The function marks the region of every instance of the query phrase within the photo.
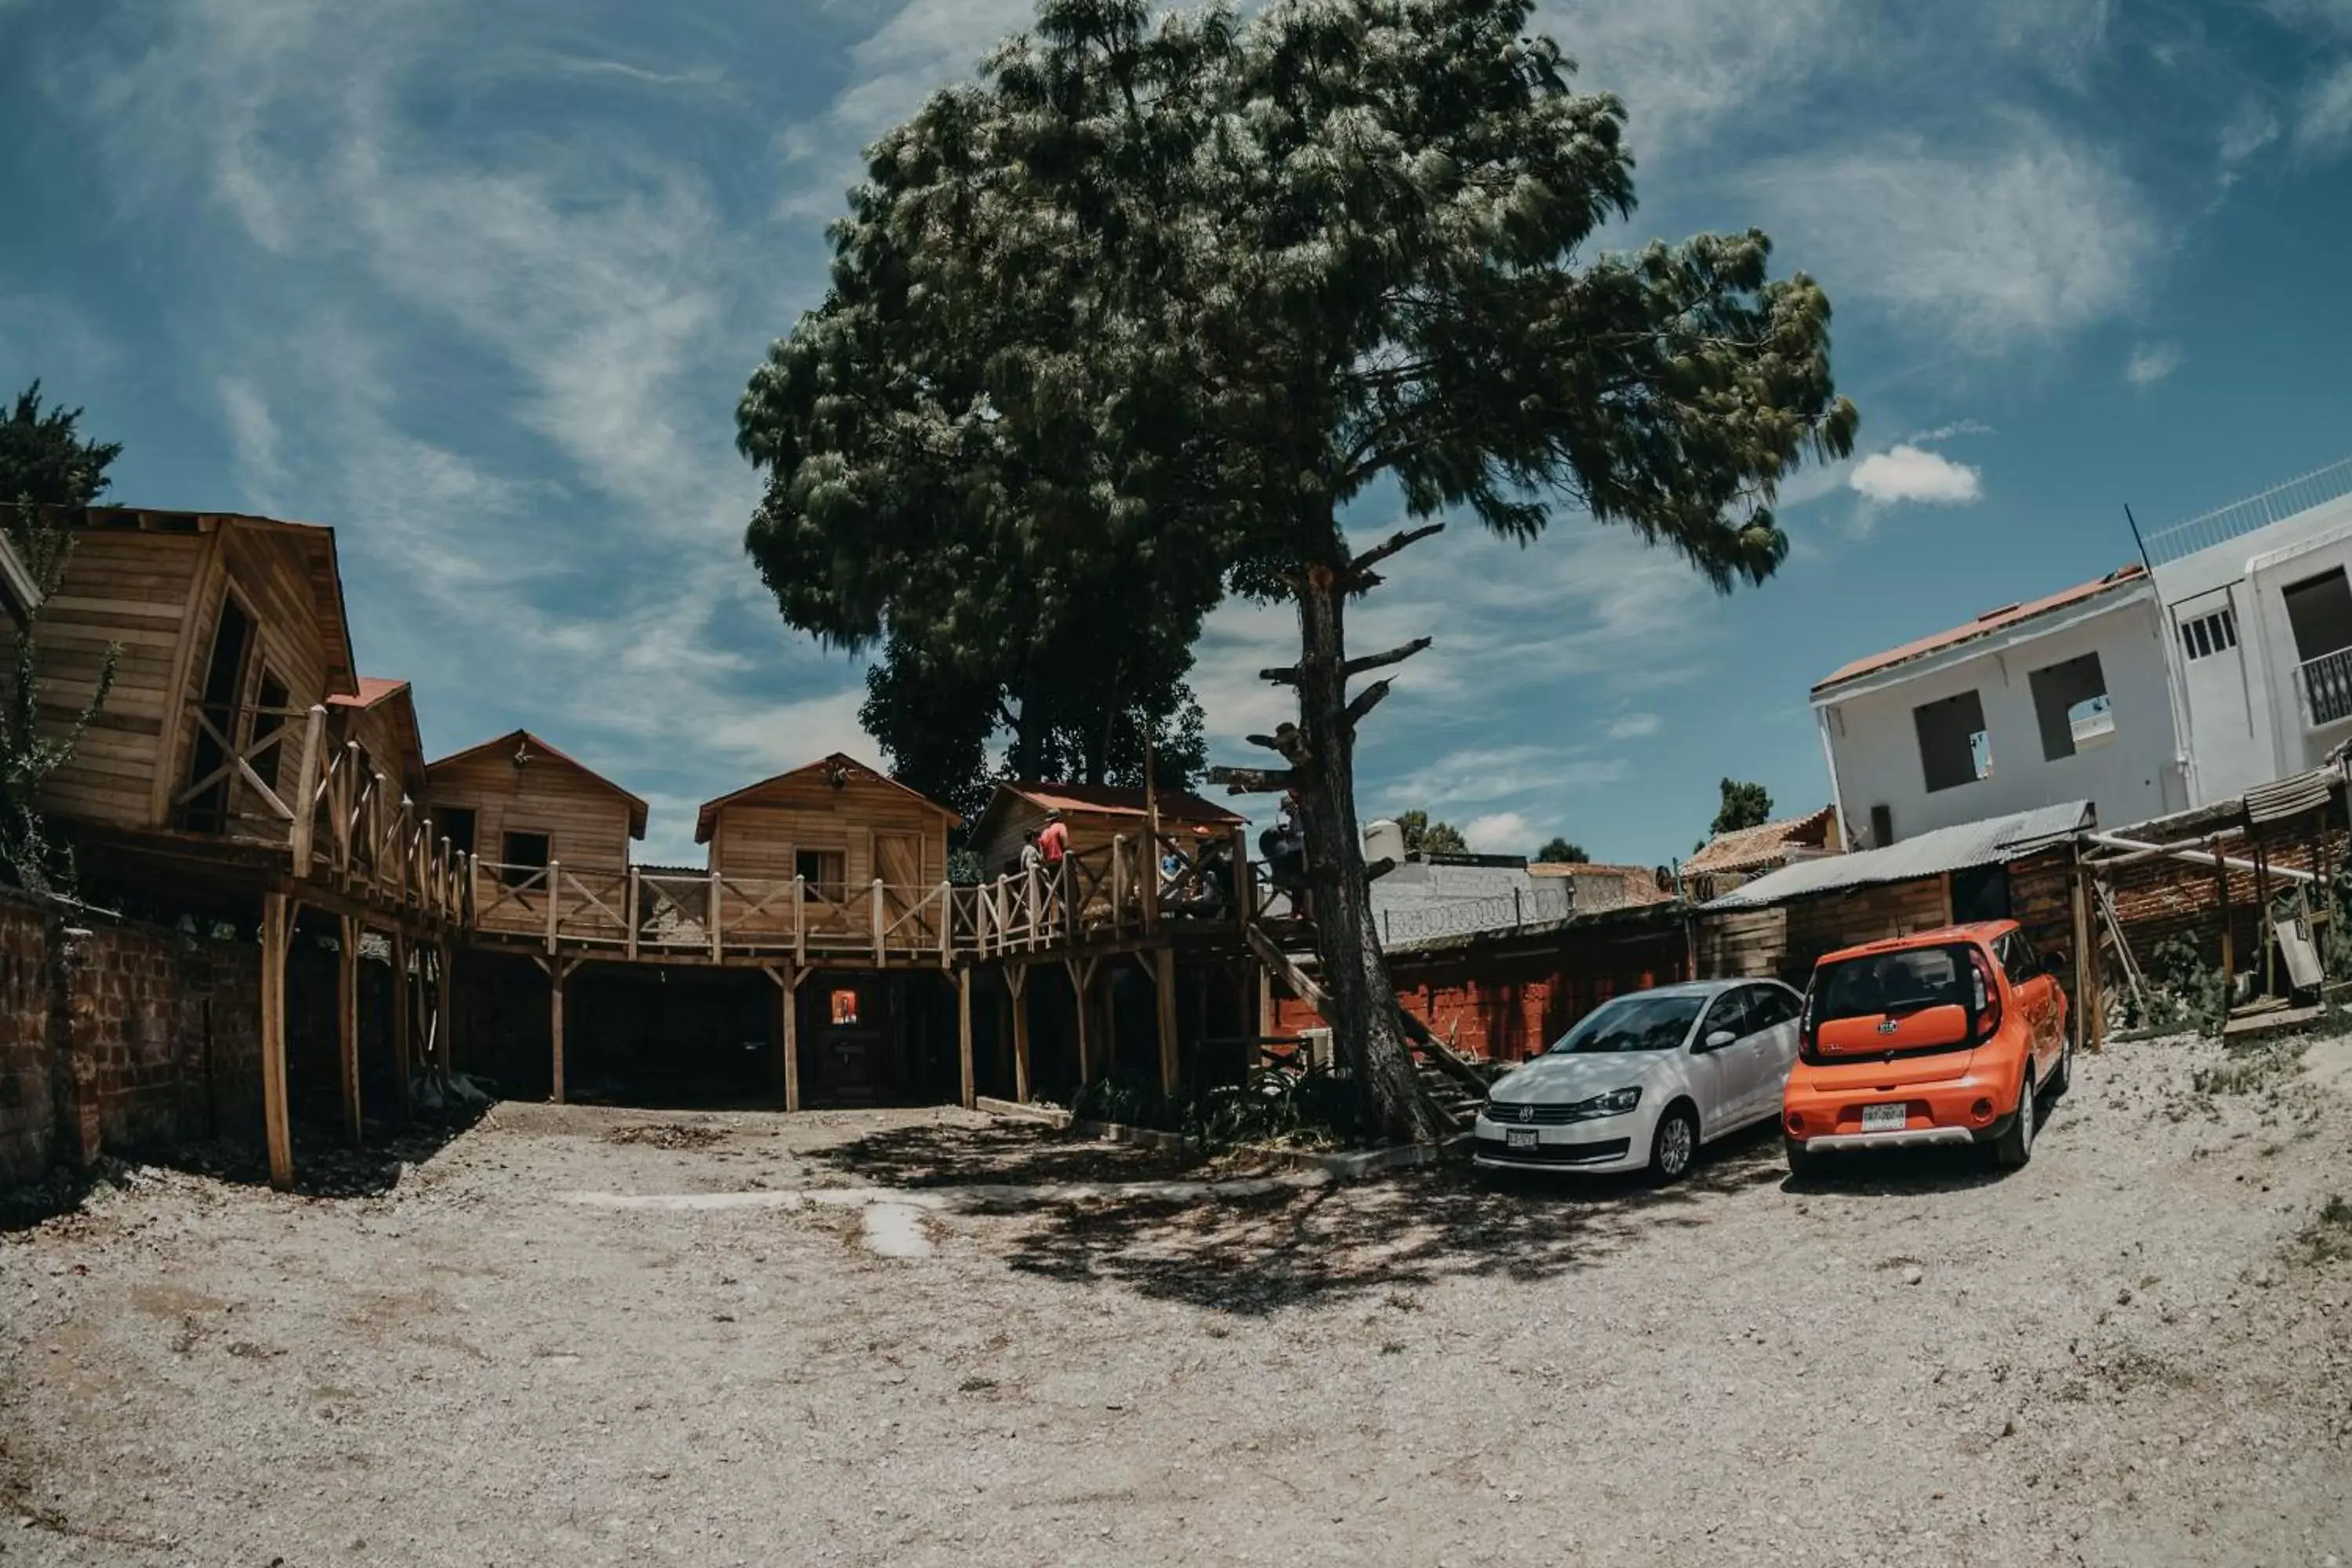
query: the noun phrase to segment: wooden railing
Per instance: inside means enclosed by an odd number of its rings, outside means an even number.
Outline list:
[[[325,741],[326,710],[317,705],[306,710],[275,708],[198,709],[196,722],[205,769],[173,795],[174,820],[194,830],[288,848],[294,879],[322,885],[387,910],[413,914],[428,922],[463,929],[472,920],[470,858],[456,848],[384,773],[374,770],[356,742],[334,749]],[[291,784],[284,779],[288,756],[296,758]]]
[[[1139,837],[1066,858],[1059,869],[1028,868],[975,885],[819,884],[805,878],[765,879],[727,874],[574,868],[558,859],[543,866],[467,860],[467,909],[475,930],[543,945],[551,953],[568,948],[626,958],[772,959],[808,963],[938,963],[1044,953],[1078,944],[1223,923],[1238,931],[1255,905],[1256,878],[1233,842],[1163,835],[1156,846]]]

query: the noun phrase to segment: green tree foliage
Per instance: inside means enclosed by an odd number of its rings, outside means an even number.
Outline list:
[[[1849,452],[1857,417],[1831,384],[1826,297],[1805,277],[1772,278],[1768,240],[1753,231],[1596,254],[1595,235],[1633,213],[1632,162],[1614,98],[1573,92],[1562,50],[1531,30],[1529,0],[1281,0],[1244,16],[1218,6],[1152,19],[1146,0],[1043,0],[1034,27],[992,54],[978,83],[944,89],[879,142],[838,226],[832,290],[756,374],[740,413],[740,447],[771,481],[748,541],[790,621],[847,645],[891,636],[959,663],[1027,617],[1052,625],[1085,603],[1118,604],[1122,623],[1183,648],[1226,591],[1296,606],[1301,658],[1267,677],[1297,690],[1299,721],[1265,738],[1285,766],[1227,772],[1235,787],[1292,791],[1308,843],[1308,894],[1336,1026],[1371,1126],[1407,1138],[1438,1131],[1418,1088],[1370,913],[1352,789],[1355,731],[1389,684],[1349,685],[1425,646],[1350,655],[1346,610],[1430,524],[1358,552],[1340,522],[1347,504],[1380,486],[1414,520],[1465,513],[1507,539],[1534,542],[1559,505],[1675,550],[1719,590],[1768,578],[1788,550],[1771,510],[1778,482],[1807,455]]]
[[[1770,820],[1774,803],[1765,787],[1759,784],[1737,781],[1727,777],[1720,781],[1720,806],[1709,828],[1711,836],[1760,826]]]
[[[9,686],[0,697],[0,868],[18,884],[39,891],[66,891],[74,880],[70,851],[52,841],[37,802],[43,784],[68,760],[110,694],[120,647],[107,649],[90,700],[63,723],[43,726],[36,639],[40,610],[35,606],[14,634]],[[121,452],[120,444],[84,440],[78,428],[82,409],[42,408],[38,381],[20,394],[8,418],[0,421],[0,516],[4,514],[10,545],[44,598],[61,584],[74,535],[48,509],[86,506],[108,487],[107,469]]]
[[[1591,858],[1581,847],[1556,835],[1542,845],[1532,858],[1537,864],[1589,864]]]
[[[1465,854],[1468,847],[1464,835],[1454,826],[1440,819],[1432,819],[1426,811],[1416,809],[1401,813],[1396,818],[1408,854]]]

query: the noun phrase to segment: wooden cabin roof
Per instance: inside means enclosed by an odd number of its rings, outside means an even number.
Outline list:
[[[334,531],[331,527],[234,513],[169,511],[123,507],[64,509],[68,525],[79,530],[186,534],[240,531],[276,537],[300,552],[305,563],[320,645],[326,658],[327,691],[335,695],[357,694],[358,679],[341,578]]]
[[[975,841],[987,842],[997,821],[1019,801],[1040,809],[1080,816],[1143,820],[1147,814],[1146,792],[1140,787],[1013,781],[998,784],[974,831]],[[1165,790],[1157,793],[1157,805],[1162,822],[1226,830],[1247,822],[1247,818],[1188,791]]]
[[[519,729],[426,763],[428,781],[434,772],[490,752],[509,758],[525,748],[534,759],[543,758],[560,763],[626,803],[629,809],[629,834],[632,838],[643,839],[646,832],[648,810],[646,801],[525,729]]]
[[[719,811],[730,805],[750,800],[787,783],[815,773],[839,771],[845,780],[877,782],[901,793],[947,819],[949,826],[960,826],[961,817],[950,808],[845,753],[836,752],[706,802],[698,810],[696,842],[709,843]]]
[[[413,760],[420,776],[403,780],[404,785],[413,788],[423,785],[424,749],[410,682],[402,679],[359,675],[356,693],[330,696],[327,706],[359,712],[381,711],[394,727],[406,758]]]

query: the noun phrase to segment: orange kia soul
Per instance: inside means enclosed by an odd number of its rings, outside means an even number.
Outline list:
[[[1937,1145],[1987,1143],[2002,1166],[2022,1166],[2032,1154],[2038,1095],[2063,1092],[2072,1066],[2068,1001],[2059,981],[2063,955],[2037,955],[2016,921],[2003,921],[1943,929],[1827,954],[1815,966],[1802,1018],[1798,1060],[1785,1084],[1782,1124],[1790,1173],[1806,1173],[1833,1152]]]

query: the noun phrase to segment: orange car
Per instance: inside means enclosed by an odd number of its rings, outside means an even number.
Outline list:
[[[2070,1075],[2073,1046],[2068,1001],[2059,981],[2063,955],[2038,955],[2016,921],[2003,921],[1944,929],[1849,949],[1822,957],[1814,970],[1801,1022],[1798,1061],[1787,1080],[1783,1099],[1785,1146],[1791,1173],[1804,1173],[1832,1152],[1969,1143],[1990,1144],[2002,1166],[2022,1166],[2032,1154],[2038,1095],[2063,1093]]]

